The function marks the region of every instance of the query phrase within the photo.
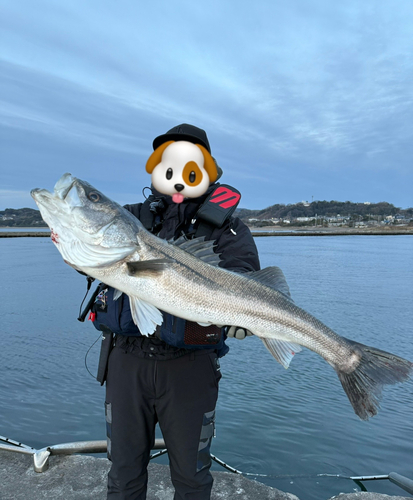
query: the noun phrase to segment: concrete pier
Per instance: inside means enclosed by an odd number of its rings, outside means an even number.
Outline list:
[[[33,471],[33,461],[31,456],[0,450],[0,500],[106,500],[106,478],[110,465],[107,459],[78,455],[50,457],[50,468],[41,474]],[[300,500],[296,496],[248,479],[238,474],[223,472],[212,472],[215,480],[211,500]],[[169,470],[168,466],[151,463],[149,467],[149,484],[147,500],[172,500],[174,491],[169,476]],[[413,497],[391,496],[374,493],[360,493],[337,494],[333,500],[409,500]]]
[[[106,500],[106,479],[110,464],[107,459],[76,455],[68,456],[50,456],[50,468],[41,474],[33,471],[33,461],[31,455],[24,455],[0,450],[0,500]],[[255,481],[251,481],[240,475],[231,473],[219,472],[213,472],[215,480],[212,496],[212,500],[232,499],[237,500],[300,500],[294,495],[285,493]],[[149,483],[147,500],[173,500],[174,490],[169,475],[169,466],[150,463],[149,468]]]

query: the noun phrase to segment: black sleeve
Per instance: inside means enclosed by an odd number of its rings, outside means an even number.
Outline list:
[[[139,219],[140,217],[140,213],[142,205],[142,203],[138,203],[136,204],[130,204],[124,205],[124,208],[130,212],[137,218]]]
[[[220,266],[226,269],[240,273],[245,272],[256,271],[260,269],[260,265],[258,253],[254,240],[248,227],[239,219],[235,218],[230,222],[220,229],[215,230],[210,239],[216,239],[217,244],[215,252],[220,254],[221,261]]]

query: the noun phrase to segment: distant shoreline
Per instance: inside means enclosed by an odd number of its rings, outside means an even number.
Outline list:
[[[397,226],[375,227],[352,228],[346,227],[329,227],[325,228],[321,227],[316,227],[302,226],[304,227],[295,226],[294,228],[286,227],[269,226],[260,228],[259,229],[250,227],[251,232],[254,237],[269,236],[337,236],[360,235],[413,235],[413,226]]]
[[[368,235],[413,235],[413,227],[409,226],[403,226],[399,227],[395,226],[387,227],[354,228],[340,227],[329,228],[307,227],[298,227],[290,228],[274,226],[259,228],[249,228],[254,237],[273,236],[331,236]],[[33,237],[50,237],[49,231],[25,231],[22,228],[22,231],[0,231],[0,238]]]
[[[0,231],[0,238],[4,238],[25,237],[50,237],[50,232],[46,231],[13,231],[15,232]]]

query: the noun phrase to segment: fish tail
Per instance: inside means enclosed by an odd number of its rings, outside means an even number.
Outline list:
[[[368,346],[346,339],[354,347],[362,354],[361,359],[357,367],[353,372],[349,373],[336,369],[340,381],[351,403],[356,414],[363,420],[367,420],[371,417],[377,414],[383,385],[394,384],[408,380],[412,373],[413,363],[390,353]]]

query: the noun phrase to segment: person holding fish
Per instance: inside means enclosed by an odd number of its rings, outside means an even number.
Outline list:
[[[58,180],[53,191],[37,188],[30,191],[51,231],[51,239],[67,264],[87,276],[103,282],[96,291],[90,318],[103,333],[98,380],[107,382],[106,413],[109,456],[113,462],[108,478],[108,499],[145,499],[146,495],[149,454],[153,445],[155,424],[159,422],[169,453],[172,481],[175,487],[175,499],[201,500],[210,498],[212,483],[209,449],[214,430],[215,411],[220,373],[218,358],[226,354],[225,335],[244,338],[249,332],[260,338],[275,360],[287,368],[296,353],[304,347],[321,356],[336,373],[354,411],[360,419],[366,420],[377,414],[383,387],[409,380],[413,371],[413,363],[399,356],[339,335],[322,322],[294,303],[282,270],[274,265],[260,270],[257,251],[249,230],[232,214],[241,195],[231,186],[216,183],[220,170],[211,156],[205,131],[184,123],[156,138],[146,169],[152,176],[152,195],[142,204],[120,206],[88,183],[67,173]],[[224,330],[216,325],[233,325]]]
[[[210,500],[213,479],[210,473],[210,446],[215,427],[215,409],[218,393],[218,383],[221,376],[219,358],[227,353],[226,336],[242,339],[250,333],[246,330],[235,326],[226,329],[215,325],[202,325],[165,313],[154,334],[144,337],[134,321],[134,315],[142,317],[126,294],[119,295],[114,288],[101,283],[91,314],[95,327],[115,336],[106,371],[106,414],[108,441],[108,455],[112,463],[108,478],[108,500],[142,500],[146,498],[148,461],[155,437],[155,424],[159,423],[168,450],[172,482],[175,488],[175,500]],[[127,210],[139,219],[146,229],[163,239],[174,240],[184,248],[192,245],[191,251],[206,261],[236,272],[242,273],[260,270],[257,250],[249,229],[238,219],[232,216],[241,194],[231,186],[216,183],[222,172],[211,155],[210,145],[205,131],[189,124],[181,124],[155,139],[153,143],[154,151],[147,162],[146,169],[152,180],[151,194],[145,202],[126,206]]]

